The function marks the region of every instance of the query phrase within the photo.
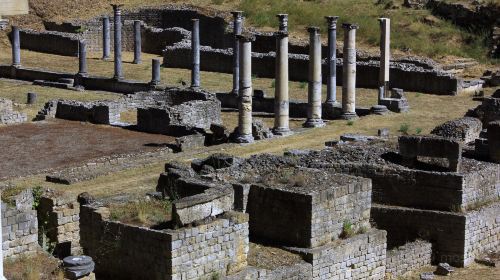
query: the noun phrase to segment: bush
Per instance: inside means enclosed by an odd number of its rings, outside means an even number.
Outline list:
[[[349,238],[355,235],[355,231],[353,226],[351,222],[347,220],[346,219],[343,223],[343,226],[342,231],[340,237],[340,238],[344,239]]]
[[[399,131],[400,132],[404,135],[407,135],[410,128],[410,125],[406,123],[402,123],[404,124],[401,124]]]

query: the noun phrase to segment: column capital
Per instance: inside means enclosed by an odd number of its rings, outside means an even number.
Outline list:
[[[287,21],[288,19],[288,14],[280,13],[282,14],[278,14],[275,16],[279,18],[279,20],[283,20]]]
[[[241,11],[232,11],[231,14],[232,14],[234,19],[239,20],[241,20],[243,17],[243,12]]]
[[[120,12],[121,11],[121,7],[125,6],[122,4],[111,4],[111,7],[112,5],[114,11],[116,12]]]
[[[320,29],[320,28],[315,26],[311,26],[307,28],[307,30],[309,33],[313,33],[314,34],[319,33]]]
[[[391,19],[388,18],[378,18],[378,21],[381,22],[386,21]]]
[[[359,25],[354,23],[343,23],[342,26],[345,30],[346,29],[350,30],[359,29]]]
[[[329,30],[330,29],[336,29],[337,27],[337,23],[339,16],[325,16],[326,21],[327,20]]]
[[[246,32],[236,36],[240,42],[251,42],[255,41],[255,34],[250,32]]]
[[[279,30],[283,31],[287,31],[288,29],[288,14],[277,14],[276,17],[278,17],[279,21]]]
[[[199,22],[200,20],[196,18],[191,19],[192,22]]]

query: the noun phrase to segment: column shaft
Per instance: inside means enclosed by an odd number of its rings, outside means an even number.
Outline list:
[[[200,48],[199,25],[199,19],[193,19],[192,22],[192,36],[191,41],[192,45],[192,61],[191,82],[191,86],[192,88],[196,88],[200,87]]]
[[[380,60],[379,81],[379,85],[382,89],[380,96],[386,97],[389,85],[390,56],[390,19],[386,18],[381,18],[379,19],[381,31],[380,42]]]
[[[278,14],[277,16],[279,20],[279,31],[284,32],[288,32],[288,14]]]
[[[110,17],[106,16],[102,18],[103,22],[103,39],[102,37],[103,43],[103,57],[101,57],[105,60],[110,59],[110,25],[109,18]]]
[[[239,61],[240,53],[238,40],[237,35],[241,35],[242,29],[242,20],[243,20],[241,11],[234,11],[236,12],[232,12],[233,16],[233,34],[234,38],[233,51],[233,86],[232,93],[236,95],[238,94],[239,90]]]
[[[239,36],[240,60],[240,71],[239,102],[238,132],[235,140],[239,143],[250,143],[254,141],[252,133],[252,101],[253,89],[252,87],[251,46],[253,38],[248,36],[243,36]]]
[[[86,75],[87,73],[87,66],[86,43],[84,40],[80,40],[79,43],[79,70],[78,74],[82,75]]]
[[[310,34],[309,59],[309,72],[308,95],[308,101],[307,120],[304,124],[304,127],[320,127],[325,125],[322,119],[322,113],[321,94],[322,90],[321,57],[321,43],[319,31],[319,28],[315,27],[310,27],[308,30]]]
[[[121,13],[121,8],[120,10],[121,5],[112,5],[114,10],[114,79],[123,79],[122,64],[122,37],[121,30],[122,32]]]
[[[160,66],[161,64],[160,59],[152,59],[152,76],[151,85],[159,85],[161,81],[160,70]]]
[[[337,58],[336,53],[337,52],[336,45],[337,37],[336,39],[337,33],[337,23],[338,17],[329,16],[325,18],[327,18],[328,24],[328,50],[327,63],[328,67],[327,82],[327,97],[326,104],[337,104],[337,77],[336,68],[337,64],[336,59]]]
[[[137,20],[135,20],[134,23],[134,59],[133,63],[136,64],[140,64],[141,62],[141,46],[142,42],[141,35],[141,21]]]
[[[16,67],[20,67],[21,65],[20,46],[20,39],[19,28],[16,26],[12,26],[12,66]]]
[[[276,33],[276,43],[275,80],[275,89],[274,112],[275,117],[274,122],[274,127],[273,132],[278,135],[285,135],[290,133],[289,124],[289,89],[288,85],[289,79],[288,56],[288,33],[280,31]]]
[[[343,24],[344,32],[344,39],[343,62],[343,76],[342,99],[342,117],[345,119],[357,118],[356,111],[356,47],[355,43],[356,35],[356,30],[358,26],[354,24],[347,24]]]

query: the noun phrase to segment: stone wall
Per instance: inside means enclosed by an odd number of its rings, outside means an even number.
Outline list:
[[[496,122],[491,122],[488,127],[488,136],[489,156],[490,158],[493,162],[500,163],[500,121],[494,121]]]
[[[95,123],[96,124],[111,124],[119,122],[120,120],[121,105],[118,103],[109,101],[109,102],[102,101],[94,102],[66,101],[64,100],[59,100],[57,105],[56,118],[78,121]]]
[[[327,178],[328,185],[321,186],[319,182],[312,182],[308,185],[303,186],[304,190],[310,189],[310,191],[301,191],[291,186],[265,186],[261,184],[251,186],[248,196],[247,212],[250,216],[250,230],[253,237],[259,239],[289,246],[303,247],[307,248],[320,246],[339,238],[343,230],[344,223],[350,223],[355,230],[364,227],[369,227],[371,200],[371,180],[345,175],[338,174],[334,176],[322,171],[316,170],[312,172],[300,171],[299,175],[290,175],[290,177],[297,176]]]
[[[386,260],[386,278],[393,279],[403,276],[406,272],[414,271],[431,264],[432,258],[432,244],[428,242],[420,240],[411,242],[399,247],[387,251]]]
[[[12,101],[8,99],[0,98],[0,125],[4,124],[8,125],[13,124],[25,122],[27,121],[27,115],[24,113],[13,111],[13,103]]]
[[[33,210],[33,197],[31,189],[29,189],[22,192],[14,197],[9,199],[14,205],[10,205],[4,202],[1,203],[2,221],[2,238],[3,242],[2,246],[3,252],[3,257],[14,257],[22,254],[35,253],[39,247],[38,242],[38,223],[36,210]]]
[[[20,29],[20,43],[21,48],[33,51],[54,54],[68,56],[78,56],[78,46],[79,36],[76,34],[64,33],[52,31],[42,31],[26,30]]]
[[[55,247],[54,254],[61,258],[72,255],[77,255],[81,254],[80,241],[80,231],[79,220],[80,206],[74,197],[57,193],[48,193],[40,198],[40,203],[37,211],[39,219],[48,240],[48,242],[53,243]]]
[[[313,274],[313,279],[350,279],[354,280],[371,279],[384,279],[386,267],[386,231],[373,229],[365,233],[343,240],[320,247],[312,249],[297,249],[297,252],[303,255],[306,261],[312,264]]]
[[[135,226],[128,225],[108,220],[109,210],[103,207],[81,206],[81,243],[85,253],[93,258],[96,263],[96,277],[104,277],[112,279],[198,279],[205,276],[217,275],[221,276],[239,271],[246,266],[246,258],[248,251],[248,215],[234,212],[227,213],[220,218],[196,226],[176,229],[156,230]]]
[[[434,250],[437,262],[447,262],[452,265],[461,267],[469,265],[479,253],[493,248],[497,248],[500,244],[500,203],[496,202],[476,210],[464,213],[456,213],[414,209],[409,208],[373,205],[371,215],[378,228],[388,231],[388,244],[389,248],[402,245],[408,241],[419,238],[432,241],[434,245]]]
[[[460,141],[464,143],[470,143],[474,142],[477,137],[478,139],[483,127],[482,123],[479,119],[470,117],[464,117],[454,120],[448,121],[438,126],[432,130],[431,134],[432,134]]]

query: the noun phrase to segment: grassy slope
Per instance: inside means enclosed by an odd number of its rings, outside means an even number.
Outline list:
[[[110,3],[119,2],[124,4],[126,9],[144,5],[159,5],[169,3],[186,3],[204,7],[213,7],[224,10],[240,9],[244,11],[250,24],[265,29],[275,28],[277,24],[276,13],[290,13],[290,28],[293,32],[292,36],[304,38],[304,27],[311,25],[316,25],[322,27],[323,33],[326,27],[323,17],[327,15],[340,15],[340,22],[354,22],[360,25],[357,38],[359,45],[367,49],[377,50],[379,39],[379,30],[377,18],[384,16],[392,18],[392,45],[395,53],[402,53],[420,55],[446,61],[450,56],[469,57],[491,64],[499,62],[485,58],[488,48],[483,44],[487,34],[476,34],[460,29],[448,22],[432,16],[428,10],[414,10],[401,7],[404,0],[382,1],[384,3],[377,5],[375,0],[316,0],[310,1],[288,0],[190,0],[186,1],[178,0],[149,0],[145,1],[133,0],[77,0],[73,1],[57,0],[30,0],[32,12],[30,16],[19,16],[14,18],[16,24],[42,28],[41,19],[55,20],[60,21],[78,18],[85,19],[111,12]],[[398,9],[385,9],[387,2],[392,2]]]

